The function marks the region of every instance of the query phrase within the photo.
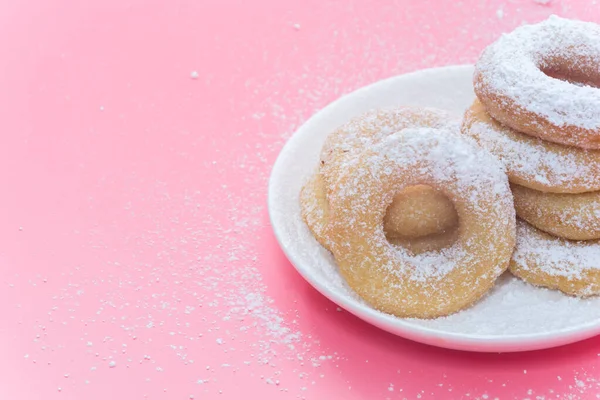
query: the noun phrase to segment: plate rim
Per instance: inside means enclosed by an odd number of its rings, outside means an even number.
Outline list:
[[[277,189],[277,178],[281,165],[287,156],[288,150],[302,134],[325,117],[335,108],[364,92],[370,91],[379,86],[383,86],[400,79],[408,79],[412,76],[451,70],[473,69],[473,64],[454,64],[450,65],[416,70],[382,79],[356,89],[337,98],[314,113],[294,131],[282,147],[273,165],[269,176],[267,205],[270,223],[279,246],[294,269],[316,290],[331,301],[362,320],[394,335],[418,342],[446,348],[479,352],[513,352],[528,351],[561,346],[590,338],[600,333],[600,320],[555,330],[538,333],[495,335],[468,334],[453,332],[441,331],[430,327],[413,324],[409,321],[377,310],[367,305],[339,294],[317,279],[312,277],[309,270],[283,242],[282,226],[277,222],[275,193]],[[394,326],[400,333],[385,328],[382,324]]]

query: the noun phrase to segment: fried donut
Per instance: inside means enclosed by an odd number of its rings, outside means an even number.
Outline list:
[[[403,130],[380,141],[346,163],[346,171],[335,184],[329,197],[331,218],[330,231],[332,250],[341,274],[356,293],[369,304],[380,311],[402,317],[432,318],[451,314],[471,305],[492,287],[496,279],[507,269],[515,241],[515,212],[507,177],[499,161],[469,138],[459,134],[457,129],[412,128]],[[459,218],[457,238],[453,245],[440,251],[413,255],[401,247],[393,247],[385,237],[383,226],[384,215],[396,192],[406,187],[420,184],[427,185],[443,192],[453,202]]]
[[[576,194],[544,193],[517,185],[511,185],[517,216],[539,229],[556,236],[573,240],[583,240],[600,239],[600,191]]]
[[[483,51],[475,66],[474,79],[474,91],[494,119],[520,132],[552,142],[590,149],[600,149],[600,68],[600,25],[553,16],[538,24],[521,26],[510,33],[503,35]]]
[[[339,176],[345,169],[345,163],[365,148],[371,146],[390,134],[409,127],[442,127],[459,123],[447,112],[439,109],[405,106],[395,108],[369,111],[353,119],[328,135],[321,151],[321,164],[320,169],[327,193]],[[452,204],[446,196],[420,184],[401,193],[391,204],[386,217],[386,231],[391,236],[418,237],[441,233],[455,228],[457,224],[457,215]]]
[[[428,186],[420,185],[417,186],[409,187],[396,195],[384,218],[384,231],[391,242],[396,245],[404,247],[416,254],[439,249],[450,245],[455,239],[455,228],[444,230],[439,221],[447,220],[445,214],[457,216],[452,204],[444,194]],[[324,183],[320,173],[316,172],[309,179],[300,191],[301,214],[303,219],[316,239],[325,249],[330,250],[330,241],[328,237],[327,228],[329,217],[329,206],[325,192]],[[400,235],[398,231],[420,233],[419,235]],[[436,208],[439,204],[451,207]],[[421,233],[428,232],[425,236]],[[441,195],[444,199],[438,199]]]
[[[510,263],[510,270],[512,274],[533,285],[559,290],[567,294],[580,297],[587,297],[600,294],[600,241],[572,241],[550,235],[537,229],[520,219],[517,224],[517,242],[513,256]]]
[[[541,140],[516,131],[496,121],[488,114],[480,101],[476,99],[472,105],[465,113],[461,127],[463,133],[474,138],[480,145],[486,148],[495,155],[505,164],[510,182],[544,192],[567,193],[578,193],[600,190],[600,150],[586,150],[575,147],[567,146]]]

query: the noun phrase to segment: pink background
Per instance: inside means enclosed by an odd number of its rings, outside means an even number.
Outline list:
[[[553,0],[548,4],[532,1],[438,1],[436,6],[419,1],[228,0],[120,1],[23,0],[2,2],[0,9],[0,125],[2,132],[0,167],[0,297],[0,399],[229,399],[252,398],[305,399],[500,398],[590,399],[600,392],[600,338],[561,348],[525,354],[470,354],[423,346],[385,333],[343,312],[304,282],[285,259],[273,236],[266,212],[266,188],[271,167],[286,138],[310,115],[344,93],[385,77],[427,67],[474,62],[481,49],[500,34],[526,22],[539,21],[551,13],[600,22],[600,6],[594,1]]]

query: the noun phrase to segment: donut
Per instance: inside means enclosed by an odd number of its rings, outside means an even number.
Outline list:
[[[439,223],[450,220],[457,215],[452,204],[444,194],[428,186],[422,185],[407,187],[403,192],[397,193],[384,218],[384,231],[391,242],[396,245],[402,246],[415,253],[420,253],[433,250],[438,250],[452,243],[457,220],[453,221],[455,225],[449,228]],[[330,251],[330,241],[328,237],[327,229],[329,218],[329,206],[321,173],[317,171],[308,180],[301,189],[300,196],[301,214],[305,223],[319,244]]]
[[[522,26],[509,33],[503,35],[483,51],[475,66],[474,77],[474,91],[492,117],[502,123],[520,132],[552,142],[589,149],[600,149],[600,91],[597,87],[600,83],[600,26],[594,23],[565,19],[555,16],[536,24]]]
[[[501,160],[506,167],[509,180],[513,183],[543,192],[566,193],[578,193],[600,190],[600,150],[586,150],[545,141],[526,135],[496,121],[489,115],[480,101],[476,98],[470,108],[465,112],[461,127],[463,134],[473,137],[479,144],[487,149]]]
[[[507,176],[500,162],[471,139],[460,134],[457,128],[421,128],[406,128],[383,139],[347,162],[345,171],[336,182],[329,196],[330,216],[330,236],[333,254],[341,274],[358,296],[377,310],[400,317],[433,318],[451,314],[469,306],[482,297],[507,268],[515,244],[515,212]],[[384,215],[396,192],[413,185],[427,185],[444,193],[453,203],[458,215],[457,239],[451,246],[441,250],[415,255],[401,247],[394,247],[386,238],[383,226]]]
[[[562,238],[574,240],[585,240],[600,239],[600,191],[576,194],[546,193],[511,184],[517,216],[521,218],[540,230]]]
[[[550,235],[519,219],[517,225],[517,241],[514,253],[509,268],[512,274],[533,285],[553,289],[557,289],[566,294],[579,297],[587,297],[600,294],[600,241],[572,241]]]

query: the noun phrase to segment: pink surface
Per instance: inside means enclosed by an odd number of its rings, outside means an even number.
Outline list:
[[[595,1],[577,2],[462,1],[433,6],[417,1],[394,1],[375,8],[372,1],[182,1],[109,0],[92,2],[26,0],[0,4],[0,125],[4,134],[0,162],[0,247],[1,289],[0,394],[1,399],[213,399],[264,398],[299,399],[529,398],[590,399],[600,392],[600,338],[548,351],[510,355],[470,354],[428,347],[389,335],[339,310],[301,279],[279,250],[266,215],[266,189],[270,168],[285,140],[312,113],[340,95],[377,79],[426,67],[474,62],[480,50],[500,33],[525,22],[539,21],[551,13],[600,22],[600,7]]]

